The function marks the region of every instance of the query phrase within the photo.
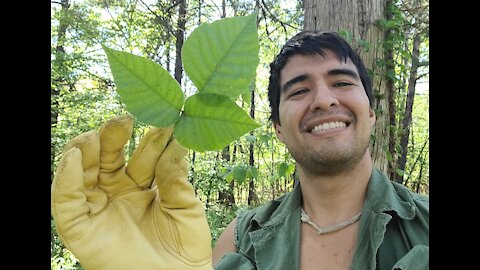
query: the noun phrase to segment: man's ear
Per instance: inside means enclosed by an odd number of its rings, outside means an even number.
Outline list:
[[[275,130],[275,132],[277,137],[280,142],[284,143],[284,140],[282,132],[281,134],[282,130],[281,132],[282,127],[281,127],[280,123],[276,122],[274,124],[273,122],[273,126]]]

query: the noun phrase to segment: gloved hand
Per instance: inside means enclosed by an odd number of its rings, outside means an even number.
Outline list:
[[[187,150],[178,144],[175,139],[171,140],[172,128],[151,128],[143,138],[126,166],[123,147],[132,134],[134,120],[129,116],[121,116],[106,122],[98,132],[92,131],[81,134],[70,141],[65,147],[52,184],[51,207],[58,235],[67,248],[77,257],[85,269],[129,269],[151,270],[211,269],[211,237],[203,206],[200,200],[196,198],[192,186],[187,182],[188,168],[185,158]]]

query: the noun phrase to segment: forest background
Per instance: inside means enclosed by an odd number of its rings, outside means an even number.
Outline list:
[[[295,164],[285,147],[277,139],[268,118],[270,112],[267,95],[269,64],[286,40],[312,23],[311,15],[322,11],[322,5],[328,4],[331,10],[338,10],[331,1],[307,0],[156,0],[60,0],[51,2],[51,182],[65,142],[83,132],[99,128],[102,123],[115,116],[128,113],[116,90],[106,55],[101,45],[149,58],[168,70],[180,84],[187,97],[197,91],[183,71],[180,53],[184,40],[200,24],[223,18],[248,15],[256,11],[260,49],[259,55],[260,61],[253,87],[239,98],[237,103],[262,126],[243,136],[220,151],[198,152],[190,150],[188,157],[190,168],[189,179],[197,195],[204,203],[212,234],[212,245],[240,208],[256,206],[288,192],[295,182]],[[373,41],[365,39],[346,28],[330,29],[339,31],[362,54],[372,50],[378,51],[365,61],[373,77],[376,103],[375,109],[385,133],[372,134],[372,151],[376,165],[396,181],[417,192],[429,195],[429,6],[426,0],[375,0],[382,8],[382,18],[378,18],[369,26],[382,34]],[[51,269],[83,269],[78,261],[60,242],[51,218]],[[126,147],[127,159],[149,127],[136,121],[132,137]],[[348,0],[344,3],[362,3],[367,1]]]

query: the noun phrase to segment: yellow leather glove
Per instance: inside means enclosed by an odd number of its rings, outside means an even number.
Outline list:
[[[176,140],[171,140],[172,128],[151,128],[141,141],[127,165],[125,163],[124,146],[132,134],[134,120],[129,116],[121,116],[106,122],[98,132],[92,131],[84,133],[74,138],[66,145],[52,184],[51,207],[58,235],[67,248],[75,255],[85,269],[121,269],[162,270],[193,269],[197,270],[212,269],[211,260],[211,237],[203,206],[200,200],[196,198],[193,188],[187,180],[188,166],[185,158],[187,150],[178,144]]]

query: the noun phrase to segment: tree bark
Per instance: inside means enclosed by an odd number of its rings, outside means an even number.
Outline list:
[[[408,87],[407,99],[406,100],[404,118],[403,116],[401,127],[401,131],[400,146],[402,150],[401,155],[398,161],[398,168],[403,171],[405,171],[406,159],[408,152],[408,145],[411,122],[412,122],[412,114],[414,101],[417,76],[419,65],[419,49],[421,41],[419,34],[415,34],[413,40],[412,57],[412,61],[409,78]],[[402,183],[404,179],[403,175],[397,174],[395,179],[398,183]]]
[[[381,44],[384,38],[384,32],[375,25],[376,20],[385,18],[384,12],[386,4],[386,0],[348,0],[344,1],[330,0],[305,0],[304,5],[305,10],[304,29],[309,30],[340,31],[346,31],[352,34],[353,39],[350,43],[364,61],[366,68],[373,72],[370,74],[383,74],[383,71],[378,68],[375,64],[377,58],[384,59],[384,54]],[[370,146],[372,156],[375,166],[389,175],[386,152],[390,140],[389,125],[389,104],[388,102],[390,93],[387,90],[385,80],[382,76],[372,76],[374,96],[373,107],[376,113],[376,124],[372,135],[375,137]],[[366,41],[370,46],[368,50],[363,49],[357,41]]]
[[[226,191],[219,191],[219,195],[218,200],[219,202],[224,204],[226,207],[230,207],[234,205],[235,205],[234,189],[234,185],[235,179],[231,179],[233,180],[229,183],[229,189]],[[230,161],[230,146],[226,146],[222,151],[222,159],[227,163],[231,162]],[[226,18],[226,5],[225,0],[222,0],[222,10],[221,19]],[[235,161],[233,157],[232,163]],[[235,152],[236,148],[234,148]]]
[[[227,207],[231,207],[235,205],[235,200],[233,191],[235,179],[231,179],[233,180],[229,183],[229,189],[227,190],[220,190],[218,194],[218,202],[225,205]],[[228,145],[222,149],[221,155],[222,159],[225,163],[226,164],[230,163],[230,146]]]
[[[249,183],[248,201],[248,205],[257,204],[259,200],[257,194],[256,194],[254,178],[252,178]],[[251,96],[250,113],[250,117],[255,120],[255,87],[252,87]],[[253,168],[255,164],[254,159],[254,142],[250,142],[249,147],[249,165]],[[250,132],[250,135],[253,135],[253,132]]]
[[[397,126],[396,112],[397,114],[396,105],[396,93],[395,82],[393,77],[386,76],[386,87],[388,102],[389,128],[388,128],[390,137],[388,143],[388,151],[390,154],[390,159],[387,158],[387,166],[388,175],[391,180],[394,180],[396,175],[396,164],[397,158],[395,144],[396,146],[396,130],[397,129],[393,128]],[[395,70],[394,55],[394,50],[392,44],[385,46],[385,52],[386,74],[394,74]],[[385,34],[385,40],[389,40],[393,33],[393,29],[388,29]],[[388,20],[392,20],[392,13],[388,12],[386,15]],[[387,6],[392,5],[393,0],[387,0]]]
[[[182,78],[183,76],[183,72],[181,52],[182,47],[183,47],[185,31],[186,17],[186,0],[179,0],[179,16],[177,24],[176,37],[176,51],[175,68],[175,72],[174,76],[177,81],[181,85]]]
[[[65,51],[64,45],[68,24],[65,20],[61,18],[59,22],[58,34],[57,39],[57,44],[55,48],[55,66],[61,70],[62,68]],[[63,82],[63,78],[53,78],[51,90],[51,127],[54,127],[58,122],[59,109],[59,105],[58,101],[60,97],[60,86]],[[53,166],[55,159],[56,153],[54,145],[52,143],[51,148],[51,181],[53,181],[54,173]],[[61,13],[63,14],[67,13],[70,6],[69,0],[61,0]]]

